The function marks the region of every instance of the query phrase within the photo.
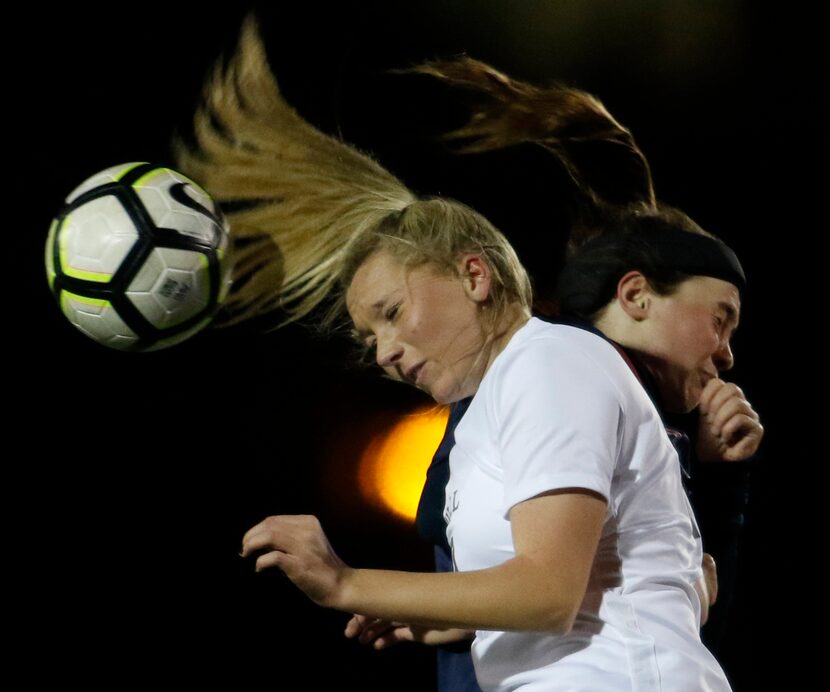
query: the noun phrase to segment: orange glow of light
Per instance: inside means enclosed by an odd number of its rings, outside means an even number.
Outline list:
[[[368,499],[381,505],[396,515],[409,521],[414,521],[419,500],[426,476],[426,471],[443,435],[450,409],[433,405],[405,416],[388,429],[374,437],[361,456],[359,468],[359,478],[361,491]]]

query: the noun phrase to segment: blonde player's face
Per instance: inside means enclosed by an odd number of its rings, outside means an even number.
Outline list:
[[[472,395],[476,390],[485,370],[487,359],[481,356],[486,340],[480,317],[480,308],[489,292],[465,276],[448,276],[428,264],[412,267],[405,266],[388,251],[381,250],[370,256],[358,269],[346,293],[346,303],[359,340],[375,352],[375,359],[389,376],[408,383],[426,392],[439,403],[450,403]]]

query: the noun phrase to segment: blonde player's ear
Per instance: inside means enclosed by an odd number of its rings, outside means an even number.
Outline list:
[[[465,292],[472,301],[480,303],[485,301],[489,298],[492,280],[492,272],[489,265],[480,254],[470,254],[462,257],[459,261],[459,274],[462,280]]]

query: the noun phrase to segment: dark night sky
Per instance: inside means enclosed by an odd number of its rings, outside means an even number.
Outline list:
[[[12,195],[15,265],[23,268],[16,282],[32,300],[14,302],[15,320],[7,320],[9,363],[24,377],[10,391],[10,432],[22,442],[7,489],[20,583],[22,657],[49,655],[51,665],[28,667],[31,676],[111,686],[115,675],[203,683],[228,674],[236,687],[262,683],[291,688],[304,684],[430,689],[432,653],[411,648],[376,655],[341,639],[345,616],[316,609],[279,577],[254,575],[235,555],[242,532],[267,513],[319,513],[342,557],[358,565],[427,568],[430,554],[411,529],[357,503],[350,485],[355,446],[366,423],[382,410],[405,411],[424,400],[402,388],[344,368],[339,344],[322,341],[298,327],[262,336],[249,330],[209,331],[167,352],[137,355],[106,351],[76,332],[57,311],[43,277],[42,250],[51,217],[68,191],[97,170],[134,159],[171,163],[167,146],[175,129],[186,126],[204,74],[221,51],[231,46],[246,7],[208,12],[194,2],[191,9],[108,5],[108,10],[50,10],[49,14],[20,9],[17,25],[35,37],[7,85],[12,104]],[[370,152],[418,192],[456,197],[476,207],[508,233],[535,272],[558,268],[561,218],[550,181],[558,175],[546,154],[530,147],[487,157],[455,157],[435,137],[463,117],[459,99],[412,78],[384,73],[420,60],[466,52],[518,77],[542,83],[557,79],[594,92],[633,132],[650,160],[659,198],[685,210],[737,250],[751,279],[732,374],[761,413],[768,431],[764,454],[755,467],[739,598],[726,663],[738,689],[752,689],[752,666],[773,644],[756,633],[784,572],[778,557],[796,530],[781,519],[796,513],[795,465],[811,447],[800,442],[798,460],[790,460],[794,427],[792,360],[808,363],[809,353],[789,348],[808,274],[797,239],[817,228],[818,216],[816,162],[826,161],[825,115],[816,92],[827,85],[812,18],[760,9],[760,3],[656,1],[482,2],[447,0],[397,4],[376,2],[263,4],[262,15],[271,61],[288,99],[314,124]],[[791,628],[788,601],[776,595],[773,628]],[[311,669],[297,662],[308,651]]]

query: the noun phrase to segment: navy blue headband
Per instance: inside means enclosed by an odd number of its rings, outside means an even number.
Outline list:
[[[747,283],[744,271],[735,253],[724,243],[718,239],[705,235],[666,227],[657,229],[644,229],[630,237],[643,242],[653,253],[661,266],[691,275],[709,276],[731,282],[743,293]],[[593,238],[577,250],[576,257],[592,249],[598,250],[607,244],[612,246],[619,241],[619,236],[613,233],[607,233]]]
[[[724,280],[735,285],[742,293],[746,287],[746,275],[734,251],[718,239],[705,235],[673,229],[663,229],[658,231],[648,231],[644,234],[661,263],[670,268],[692,275],[708,276]]]

